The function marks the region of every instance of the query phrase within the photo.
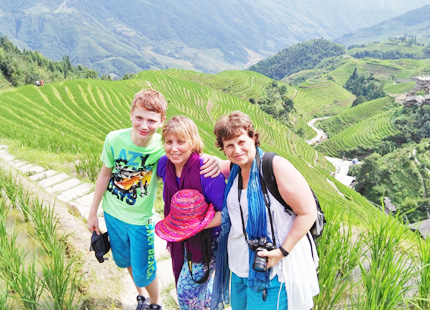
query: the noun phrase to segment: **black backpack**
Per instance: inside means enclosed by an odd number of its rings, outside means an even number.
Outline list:
[[[266,152],[262,159],[262,168],[263,178],[266,185],[270,192],[284,207],[286,212],[293,212],[290,206],[284,201],[279,192],[277,185],[276,180],[273,169],[273,159],[277,154],[270,152]],[[322,235],[323,230],[326,223],[325,215],[321,208],[319,201],[315,193],[311,190],[313,195],[316,203],[317,211],[317,218],[310,230],[310,232],[314,240],[314,241]]]

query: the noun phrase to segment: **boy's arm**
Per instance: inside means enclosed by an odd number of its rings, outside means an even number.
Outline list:
[[[97,212],[99,205],[111,179],[112,175],[112,168],[107,168],[103,162],[103,167],[102,167],[97,179],[93,198],[87,221],[87,227],[90,232],[96,231],[97,234],[100,234],[99,227],[99,221],[97,216]]]

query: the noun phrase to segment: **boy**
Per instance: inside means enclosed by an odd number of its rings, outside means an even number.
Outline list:
[[[156,262],[154,256],[154,224],[151,219],[154,213],[153,206],[155,201],[158,179],[156,172],[158,160],[164,153],[164,147],[161,141],[161,135],[155,131],[163,125],[166,117],[167,102],[164,96],[159,92],[148,88],[137,93],[132,101],[130,116],[132,127],[111,132],[106,137],[101,158],[103,165],[96,182],[93,200],[87,222],[87,226],[90,232],[96,231],[99,235],[99,222],[97,216],[97,209],[102,199],[105,220],[109,234],[113,258],[118,267],[127,268],[136,286],[138,293],[137,299],[138,303],[137,310],[150,309],[161,310],[158,280],[156,276]],[[215,158],[208,158],[206,165],[202,167],[202,173],[209,172],[204,176],[210,176],[219,172],[219,166],[216,166]],[[149,295],[151,305],[145,296]]]

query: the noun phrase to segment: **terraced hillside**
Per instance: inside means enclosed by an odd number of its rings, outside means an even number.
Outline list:
[[[393,115],[398,107],[398,105],[394,103],[394,99],[390,97],[385,97],[366,102],[342,112],[326,120],[321,121],[319,125],[328,135],[329,139],[319,145],[318,149],[331,156],[342,156],[343,152],[351,148],[364,147],[370,147],[379,142],[386,137],[394,134],[398,131],[394,124]]]
[[[240,98],[244,100],[249,100],[249,98],[259,99],[265,95],[265,88],[270,85],[274,80],[258,73],[251,71],[223,71],[217,74],[206,74],[189,71],[173,69],[169,69],[160,71],[159,72],[166,75],[180,79],[192,81]],[[290,98],[295,93],[294,88],[287,88]]]
[[[297,93],[294,98],[294,103],[295,111],[294,116],[297,118],[294,120],[296,131],[302,129],[305,134],[305,139],[310,139],[316,134],[310,127],[306,125],[312,118],[334,115],[350,107],[356,96],[353,95],[338,84],[331,81],[321,81],[323,82],[309,83],[304,83],[297,87]]]
[[[387,83],[391,83],[397,79],[409,79],[414,76],[418,75],[430,70],[430,59],[420,60],[405,59],[389,60],[383,60],[366,58],[364,59],[356,59],[351,57],[349,60],[334,70],[326,74],[330,76],[340,85],[344,85],[353,72],[355,68],[357,68],[357,72],[361,74],[365,72],[372,74],[377,79]]]
[[[152,87],[164,93],[169,102],[168,116],[179,114],[184,114],[193,118],[199,126],[201,134],[206,143],[205,152],[223,156],[214,146],[213,125],[219,116],[230,111],[238,109],[244,110],[251,115],[262,135],[262,143],[265,148],[275,151],[288,157],[305,170],[314,175],[313,169],[309,169],[308,163],[312,165],[316,164],[327,172],[331,166],[327,161],[287,128],[247,101],[203,85],[170,76],[170,72],[159,72],[145,71],[128,81],[100,81],[80,80],[49,84],[42,87],[26,86],[0,94],[0,100],[4,112],[0,116],[3,125],[0,130],[1,137],[17,147],[23,154],[34,162],[48,165],[57,162],[65,166],[61,169],[73,169],[76,173],[94,180],[100,165],[99,156],[106,133],[112,130],[129,126],[129,105],[134,94],[143,87]],[[311,178],[317,180],[323,176],[315,176]],[[244,90],[249,80],[241,86]]]
[[[390,222],[395,231],[416,245],[416,239],[401,225],[385,215],[361,195],[340,183],[330,175],[332,167],[322,155],[309,146],[289,129],[266,114],[246,99],[252,95],[257,97],[271,80],[249,72],[225,72],[212,76],[177,70],[161,71],[144,71],[129,80],[119,81],[78,80],[44,85],[43,87],[27,86],[0,93],[1,115],[0,142],[10,146],[10,152],[17,157],[45,167],[67,172],[79,178],[94,179],[100,167],[100,154],[105,135],[112,130],[130,126],[129,115],[129,106],[134,94],[142,88],[153,88],[161,91],[169,101],[168,117],[179,114],[184,114],[194,119],[205,142],[205,153],[224,155],[214,146],[213,125],[220,115],[239,109],[250,115],[261,135],[262,149],[274,151],[288,158],[303,174],[319,198],[328,219],[325,233],[318,248],[321,260],[319,269],[321,293],[314,300],[319,309],[342,308],[351,298],[340,298],[347,287],[363,289],[374,286],[365,284],[365,277],[351,281],[350,273],[354,268],[358,270],[358,258],[363,256],[363,241],[361,245],[351,240],[351,236],[346,227],[357,227],[359,240],[378,240],[370,235],[383,223]],[[326,104],[341,115],[346,114],[352,95],[342,90],[332,81],[321,85],[309,84],[304,88],[297,88],[297,109],[303,113],[304,119],[319,113],[330,113]],[[338,103],[334,95],[330,96],[330,89],[342,95]],[[358,127],[362,123],[357,116],[350,116]],[[414,264],[419,265],[422,261],[414,259]],[[397,247],[400,241],[389,243]],[[221,88],[229,85],[230,89],[226,91]],[[380,113],[382,122],[384,113],[383,108]],[[373,294],[371,290],[359,294]],[[335,298],[332,294],[333,289],[337,292]],[[383,234],[380,240],[388,240]],[[359,309],[369,309],[364,305]],[[289,91],[296,92],[292,86]],[[360,305],[366,301],[359,300]]]
[[[383,52],[386,57],[390,55],[395,56],[397,54],[403,58],[406,58],[405,56],[409,56],[407,58],[418,59],[425,58],[426,55],[425,50],[425,45],[421,46],[415,43],[414,44],[410,38],[408,43],[406,37],[404,41],[399,39],[397,40],[391,40],[366,44],[356,44],[349,48],[348,47],[347,53],[356,57],[368,54],[375,54],[379,53],[381,56]]]

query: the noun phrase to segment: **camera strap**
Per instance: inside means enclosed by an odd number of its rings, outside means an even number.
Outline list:
[[[268,194],[266,185],[261,175],[261,160],[260,155],[258,149],[256,149],[256,156],[257,166],[259,173],[260,182],[263,194],[264,200],[265,205],[268,210],[272,235],[272,243],[276,249],[276,241],[274,232],[274,228],[272,216],[270,206],[270,200]],[[246,244],[248,244],[248,240],[247,233],[245,228],[245,224],[243,212],[241,205],[241,195],[243,188],[243,181],[240,168],[239,166],[238,181],[238,198],[239,206],[241,217],[243,233],[245,238]]]
[[[193,276],[192,258],[192,254],[189,248],[189,239],[185,240],[183,243],[188,245],[188,250],[186,246],[186,257],[188,265],[191,278],[194,282],[200,284],[204,283],[208,280],[210,272],[210,264],[212,256],[212,237],[211,239],[212,229],[206,229],[199,233],[201,238],[201,247],[203,259],[203,262],[206,266],[205,274],[199,280],[195,280]]]

